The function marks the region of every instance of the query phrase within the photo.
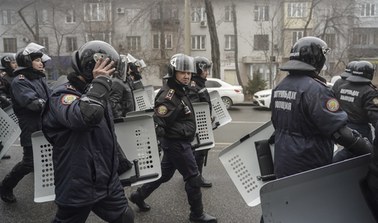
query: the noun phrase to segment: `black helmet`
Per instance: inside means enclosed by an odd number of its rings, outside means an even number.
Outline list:
[[[103,41],[95,40],[94,41],[90,41],[81,46],[78,50],[74,51],[72,55],[72,59],[71,63],[73,68],[77,74],[85,78],[86,81],[90,82],[93,78],[92,72],[97,61],[101,58],[108,58],[115,63],[116,70],[118,70],[119,60],[120,62],[120,56],[114,48],[109,44]]]
[[[304,37],[300,39],[295,43],[291,49],[289,61],[284,64],[280,69],[284,71],[295,71],[293,70],[302,71],[316,71],[318,74],[323,67],[326,61],[326,57],[325,56],[328,52],[330,50],[325,42],[319,38],[310,36]]]
[[[347,78],[348,81],[355,82],[370,83],[373,78],[375,69],[372,63],[371,63],[367,61],[359,61],[354,65],[354,69],[351,76]]]
[[[194,58],[186,55],[184,54],[178,53],[180,54],[176,54],[171,57],[170,62],[168,66],[168,74],[163,77],[164,78],[171,78],[175,76],[175,72],[178,71],[185,72],[196,73],[196,70],[194,62]]]
[[[7,54],[6,54],[1,58],[1,62],[0,67],[1,65],[2,69],[7,69],[12,70],[11,66],[11,62],[16,61],[16,54],[14,53],[9,53]]]
[[[212,64],[210,60],[205,57],[198,56],[194,58],[194,60],[196,67],[197,73],[195,74],[199,75],[202,74],[205,70],[209,70],[211,68]]]
[[[352,61],[348,63],[346,67],[344,72],[341,74],[340,75],[341,77],[345,79],[352,75],[352,71],[354,70],[354,66],[356,65],[357,61]]]
[[[19,67],[15,70],[21,70],[32,67],[32,61],[36,59],[37,58],[41,58],[44,63],[49,60],[51,59],[45,52],[45,47],[38,44],[32,42],[28,44],[25,48],[23,48],[17,52],[16,57],[16,61]]]

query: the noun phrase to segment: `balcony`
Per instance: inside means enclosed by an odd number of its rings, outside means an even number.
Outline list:
[[[160,19],[151,19],[150,22],[152,31],[158,31],[160,30],[161,22],[163,22],[164,29],[167,31],[172,31],[177,30],[180,24],[180,20],[176,18],[169,18],[167,19],[162,20]]]

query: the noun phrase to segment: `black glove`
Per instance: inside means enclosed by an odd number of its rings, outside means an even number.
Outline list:
[[[355,142],[350,146],[345,149],[347,149],[351,152],[356,156],[358,156],[371,153],[373,150],[374,149],[373,146],[367,138],[357,137]]]

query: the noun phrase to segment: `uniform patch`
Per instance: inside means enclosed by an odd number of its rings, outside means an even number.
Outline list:
[[[70,94],[66,94],[68,95],[64,95],[61,100],[61,101],[63,105],[67,105],[72,104],[77,98],[78,100],[78,96]]]
[[[161,116],[163,116],[167,114],[168,112],[168,108],[164,105],[160,105],[156,110],[158,115]]]
[[[374,99],[373,97],[373,101],[372,99],[374,105],[378,106],[378,98],[376,97]]]
[[[25,79],[24,75],[20,74],[19,76],[19,80],[24,80]]]
[[[332,112],[336,112],[335,111],[339,110],[340,106],[338,101],[336,100],[338,99],[331,98],[333,99],[329,99],[326,104],[327,111],[328,110]]]
[[[196,86],[196,82],[195,81],[191,81],[191,85],[190,83],[191,87],[195,87]]]
[[[175,90],[174,89],[170,89],[165,97],[166,99],[171,100],[175,92]]]

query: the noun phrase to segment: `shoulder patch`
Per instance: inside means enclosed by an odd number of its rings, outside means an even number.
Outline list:
[[[375,97],[375,99],[374,97],[372,101],[375,106],[378,106],[378,97]]]
[[[328,110],[332,112],[336,112],[338,109],[339,111],[340,105],[337,99],[333,98],[332,98],[328,100],[326,104],[327,111]]]
[[[171,100],[174,95],[175,91],[174,89],[170,89],[165,97],[166,99]]]
[[[67,94],[63,96],[61,100],[61,103],[64,105],[68,105],[72,104],[75,100],[79,98],[78,96],[70,94]]]
[[[19,80],[24,80],[25,79],[24,75],[20,74],[19,76]]]
[[[167,114],[168,112],[168,108],[164,105],[159,105],[161,106],[157,107],[156,111],[158,116],[163,116]]]
[[[196,82],[195,81],[191,81],[190,86],[195,87],[196,86]]]

